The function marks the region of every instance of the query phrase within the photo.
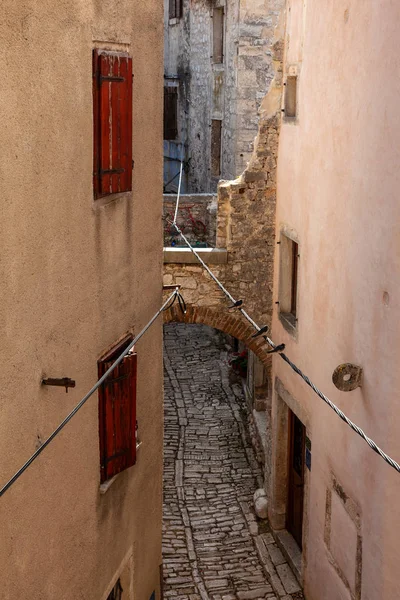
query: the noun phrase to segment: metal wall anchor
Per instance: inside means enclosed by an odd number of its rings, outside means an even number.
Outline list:
[[[66,391],[67,394],[68,392],[68,388],[74,388],[76,385],[76,381],[69,378],[65,377],[63,378],[51,378],[43,379],[42,381],[42,385],[65,387]]]

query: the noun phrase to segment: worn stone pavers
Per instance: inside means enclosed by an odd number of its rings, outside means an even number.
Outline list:
[[[299,592],[300,588],[269,533],[259,534],[257,521],[252,509],[252,497],[256,488],[262,486],[262,475],[245,431],[246,416],[244,399],[238,386],[230,386],[228,375],[227,354],[218,342],[220,338],[215,330],[199,325],[172,324],[165,325],[165,438],[163,559],[164,563],[164,597],[179,600],[226,600],[291,599],[290,593]]]

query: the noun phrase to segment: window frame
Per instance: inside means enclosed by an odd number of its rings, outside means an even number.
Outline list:
[[[132,149],[133,88],[132,57],[126,52],[94,48],[92,52],[93,98],[93,194],[95,200],[113,195],[132,191],[133,147]]]
[[[179,97],[179,90],[178,86],[174,85],[170,85],[164,84],[164,105],[163,128],[163,139],[166,141],[176,141],[178,138],[179,129],[178,128],[178,119]],[[174,97],[174,122],[173,126],[167,126],[169,114],[168,97]],[[174,135],[167,135],[168,131],[174,132]]]
[[[212,119],[211,124],[211,138],[210,142],[211,168],[211,178],[220,178],[222,171],[222,154],[223,132],[223,123],[222,119]],[[218,147],[219,152],[218,155],[214,155],[214,147]],[[220,125],[216,126],[217,122]]]
[[[280,249],[279,264],[279,296],[278,300],[279,314],[279,318],[286,330],[292,334],[296,334],[298,323],[299,295],[299,261],[300,255],[298,239],[285,231],[281,231],[279,245]]]
[[[182,18],[183,12],[183,0],[169,0],[169,19],[172,20],[178,20]]]
[[[286,121],[292,122],[296,121],[298,116],[298,74],[289,74],[286,78],[285,84],[284,101],[284,116]]]
[[[212,34],[212,63],[216,65],[220,65],[224,64],[225,36],[225,7],[223,6],[213,7],[212,17],[213,21]],[[217,39],[216,32],[217,32],[216,21],[216,16],[217,14],[221,15],[220,20],[221,29],[220,30],[220,38],[218,48],[216,43]]]
[[[136,463],[137,442],[136,400],[137,396],[137,354],[134,347],[124,359],[107,378],[100,387],[98,392],[100,470],[100,484],[102,485],[112,480],[115,476],[131,467]],[[129,345],[134,338],[129,335],[98,360],[98,377],[100,378]],[[114,400],[121,401],[123,395],[129,396],[129,411],[126,416],[129,421],[119,421],[121,429],[117,432],[118,421],[115,417]],[[112,434],[114,447],[126,432],[128,427],[131,436],[128,444],[120,453],[109,454],[109,440]],[[112,431],[110,431],[110,397],[113,403],[112,409]],[[113,384],[117,386],[117,394],[114,387],[110,393],[109,388]],[[120,373],[121,368],[126,373]],[[121,418],[121,412],[117,415]]]

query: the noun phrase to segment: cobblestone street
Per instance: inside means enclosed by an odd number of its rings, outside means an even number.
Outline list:
[[[163,557],[164,561],[164,596],[180,600],[243,600],[272,599],[297,600],[303,598],[298,583],[264,522],[257,521],[253,509],[252,498],[256,489],[262,486],[262,475],[246,433],[246,414],[244,398],[240,386],[229,382],[228,352],[215,330],[199,325],[173,324],[165,325],[165,444]]]

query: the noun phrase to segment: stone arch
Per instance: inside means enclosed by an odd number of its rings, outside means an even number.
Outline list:
[[[271,368],[271,355],[267,354],[269,347],[262,337],[256,338],[252,337],[255,332],[254,329],[247,321],[239,311],[230,311],[220,308],[200,307],[192,305],[187,306],[186,314],[183,314],[178,305],[175,305],[164,312],[164,323],[175,322],[190,324],[203,324],[215,328],[240,340],[258,357],[265,367]]]

